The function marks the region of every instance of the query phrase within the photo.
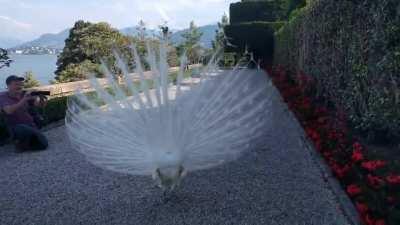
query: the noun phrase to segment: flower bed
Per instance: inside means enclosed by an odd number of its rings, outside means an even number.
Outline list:
[[[381,160],[369,153],[368,149],[355,138],[348,127],[346,115],[341,111],[326,103],[327,101],[315,97],[315,81],[308,76],[302,73],[293,74],[288,72],[282,67],[277,66],[273,69],[266,69],[269,73],[275,85],[280,91],[282,96],[303,127],[309,138],[314,144],[316,150],[320,153],[352,200],[360,216],[361,221],[367,225],[400,225],[400,172],[399,163],[394,160]]]

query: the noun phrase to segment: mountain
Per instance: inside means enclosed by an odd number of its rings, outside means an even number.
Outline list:
[[[127,27],[119,30],[122,34],[132,36],[137,36],[139,34],[138,27],[139,26],[135,26],[133,27]],[[159,31],[154,30],[150,29],[146,29],[146,32],[145,32],[147,36],[152,37],[158,35],[159,35]]]
[[[32,41],[17,45],[17,46],[13,45],[12,42],[5,47],[7,48],[12,46],[16,46],[11,49],[27,48],[32,47],[38,47],[59,49],[63,48],[65,44],[65,40],[69,35],[69,28],[55,34],[43,34],[38,38]],[[215,36],[215,30],[218,29],[217,25],[208,25],[204,26],[200,26],[199,29],[203,34],[201,38],[200,43],[205,47],[210,48],[212,40],[214,40]],[[172,33],[171,41],[176,45],[182,43],[183,39],[181,36],[188,29],[177,31]],[[126,35],[130,35],[135,36],[138,34],[137,26],[134,27],[129,27],[121,29],[120,28],[120,32]],[[146,32],[147,36],[152,37],[159,35],[159,31],[155,30],[148,29]],[[2,43],[0,38],[0,48]]]
[[[71,29],[67,29],[55,34],[44,34],[42,35],[38,38],[32,41],[24,43],[13,48],[35,47],[42,47],[49,48],[62,49],[64,46],[65,39],[69,36],[69,30]]]
[[[212,40],[214,40],[215,36],[215,32],[218,28],[218,26],[216,25],[204,25],[206,26],[202,26],[198,27],[200,32],[204,33],[203,34],[201,38],[200,42],[204,47],[211,48],[212,44]],[[171,40],[174,45],[178,45],[182,43],[183,41],[182,34],[186,32],[189,29],[186,29],[182,30],[172,30]],[[138,33],[137,26],[133,27],[129,27],[121,29],[120,32],[126,35],[136,36]],[[146,30],[146,35],[149,37],[159,36],[161,31],[157,30]]]
[[[200,44],[207,48],[211,48],[212,46],[212,42],[215,38],[215,32],[218,28],[219,27],[215,24],[213,25],[207,25],[198,27],[200,32],[204,33],[203,34],[200,41]],[[172,34],[171,41],[176,45],[177,45],[183,42],[182,34],[186,32],[189,29],[183,29],[185,30],[178,31]]]
[[[20,44],[23,43],[22,41],[14,38],[0,37],[0,48],[9,48]]]

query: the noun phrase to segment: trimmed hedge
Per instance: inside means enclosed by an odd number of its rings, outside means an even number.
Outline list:
[[[345,1],[320,0],[311,2],[304,8],[294,11],[289,22],[276,34],[275,62],[297,71],[303,71],[313,77],[317,82],[318,95],[328,100],[327,104],[333,105],[348,115],[353,127],[361,134],[373,142],[399,142],[400,138],[400,32],[400,2],[395,0],[369,1],[371,0]]]
[[[274,21],[278,20],[281,16],[281,12],[275,2],[265,1],[252,1],[248,2],[242,2],[232,3],[230,6],[230,24],[234,24],[246,22],[261,21]]]
[[[252,22],[250,23],[231,24],[225,27],[224,30],[230,44],[235,46],[228,46],[226,50],[228,52],[236,52],[241,53],[245,51],[246,47],[249,52],[253,52],[255,59],[272,59],[274,50],[274,33],[276,28],[283,25],[281,23],[267,22]]]
[[[46,107],[44,108],[43,113],[45,116],[46,121],[46,125],[51,123],[54,122],[64,119],[66,114],[68,98],[67,96],[62,96],[64,97],[53,98],[55,99],[50,99]]]

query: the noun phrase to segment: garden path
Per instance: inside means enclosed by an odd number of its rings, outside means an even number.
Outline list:
[[[270,128],[269,144],[263,148],[248,152],[238,160],[209,170],[194,172],[184,179],[182,185],[167,203],[161,202],[161,191],[154,186],[150,178],[118,174],[95,167],[87,162],[81,154],[74,150],[66,137],[65,126],[60,126],[46,131],[51,147],[45,151],[37,152],[15,153],[12,146],[0,147],[0,224],[15,225],[48,225],[105,224],[172,225],[187,224],[222,225],[226,224],[311,225],[352,225],[357,223],[353,208],[344,194],[304,137],[305,133],[281,100],[275,104],[273,115],[273,123]]]

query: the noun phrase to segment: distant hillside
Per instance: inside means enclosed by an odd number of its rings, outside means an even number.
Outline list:
[[[203,46],[207,48],[211,48],[212,46],[212,42],[215,38],[215,32],[218,28],[219,27],[215,24],[216,25],[210,25],[200,26],[199,29],[203,34],[201,38],[200,42]],[[182,34],[188,30],[186,29],[184,30],[178,31],[172,34],[171,41],[175,44],[179,44],[183,42]]]
[[[43,34],[38,38],[32,41],[17,45],[14,49],[30,47],[41,47],[48,48],[63,49],[65,44],[65,40],[69,34],[69,29],[68,29],[56,34]],[[205,26],[200,26],[199,28],[203,35],[200,41],[203,46],[209,48],[211,47],[211,43],[215,36],[215,30],[217,29],[217,25],[207,25]],[[174,44],[178,44],[182,43],[183,39],[181,36],[186,30],[180,30],[182,31],[177,31],[173,33],[171,39]],[[137,27],[129,27],[121,29],[120,28],[120,32],[126,35],[130,35],[135,36],[138,34]],[[147,36],[151,37],[159,35],[159,30],[146,30]],[[6,48],[16,45],[8,45]],[[0,39],[0,48],[2,43]]]
[[[139,33],[137,28],[139,28],[136,26],[134,27],[129,27],[121,29],[120,30],[121,33],[125,35],[133,36],[137,36]],[[146,35],[150,37],[152,37],[156,35],[159,35],[159,32],[155,30],[147,29],[146,30]]]
[[[69,35],[69,30],[71,29],[67,29],[55,34],[44,34],[42,35],[38,38],[32,41],[24,43],[15,47],[14,48],[35,47],[41,47],[52,48],[61,49],[63,48],[65,44],[65,40]]]
[[[199,29],[203,34],[201,38],[200,42],[204,47],[211,48],[212,44],[211,44],[215,37],[215,30],[219,28],[218,27],[217,25],[207,25],[203,26],[200,26]],[[176,45],[181,44],[183,41],[182,34],[188,30],[186,29],[182,30],[174,30],[171,37],[171,41]],[[129,35],[136,36],[138,33],[137,27],[130,27],[122,29],[121,28],[120,32],[126,35]],[[159,34],[161,33],[157,30],[146,30],[146,35],[150,37],[157,36],[161,35]]]

